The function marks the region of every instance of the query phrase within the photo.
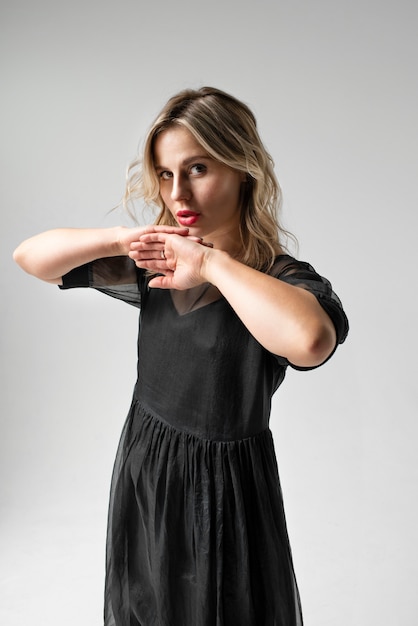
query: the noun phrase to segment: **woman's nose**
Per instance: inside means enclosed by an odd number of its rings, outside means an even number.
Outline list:
[[[171,193],[172,200],[178,201],[184,199],[189,199],[191,194],[191,190],[187,178],[183,176],[173,176],[173,181]]]

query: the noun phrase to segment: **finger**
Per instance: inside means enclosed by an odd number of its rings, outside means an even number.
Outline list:
[[[176,229],[173,227],[169,232],[169,230],[165,230],[145,231],[138,237],[138,241],[143,241],[147,242],[152,241],[165,241],[168,236],[176,235],[189,238],[196,241],[200,241],[203,239],[199,237],[189,236],[189,229]]]
[[[197,243],[203,243],[203,238],[189,235],[187,238],[188,241],[193,241]]]
[[[167,233],[145,233],[139,237],[138,241],[132,242],[131,247],[133,249],[138,249],[143,245],[145,250],[145,246],[150,246],[154,245],[158,248],[158,245],[163,245],[172,239],[174,233],[171,235]],[[205,244],[203,238],[189,235],[184,238],[188,241],[200,244]],[[209,244],[210,246],[213,244]]]
[[[160,273],[172,273],[172,270],[168,269],[167,262],[162,259],[158,260],[159,259],[139,259],[134,261],[138,268],[156,271]]]
[[[165,248],[164,244],[157,243],[146,244],[138,243],[138,245],[131,248],[128,254],[129,257],[135,260],[141,259],[145,260],[150,259],[159,260],[163,259],[166,260]]]
[[[147,259],[164,258],[162,254],[163,247],[157,249],[158,248],[153,248],[130,250],[129,254],[130,258],[137,259]]]
[[[153,239],[150,239],[145,241],[141,240],[133,241],[130,245],[130,250],[141,250],[160,249],[164,247],[165,243],[166,242]]]
[[[130,252],[129,256],[138,266],[145,267],[148,269],[156,269],[159,271],[163,271],[168,270],[167,259],[162,256],[161,251],[158,255],[152,256],[142,256],[135,253],[131,254]]]
[[[155,231],[155,230],[139,233],[137,239],[130,242],[129,246],[132,250],[141,248],[141,244],[150,246],[155,245],[158,250],[158,246],[163,247],[165,243],[169,237],[176,236],[187,237],[189,232],[187,228],[179,229],[174,227],[170,227],[170,232],[167,232],[167,230],[163,230]]]
[[[164,275],[155,277],[150,280],[148,284],[150,288],[169,289],[174,287],[173,280],[173,272]]]
[[[180,227],[164,225],[150,225],[146,226],[142,232],[142,234],[162,233],[173,234],[178,234],[182,236],[186,236],[189,232],[189,228],[185,227]]]
[[[138,242],[143,243],[147,243],[158,242],[163,243],[165,242],[167,237],[170,233],[162,232],[153,232],[151,233],[145,233],[140,236],[138,240]],[[176,233],[171,233],[174,234],[178,234]]]
[[[148,244],[144,244],[140,242],[137,242],[136,245],[132,245],[130,248],[129,254],[136,254],[141,255],[145,258],[150,257],[152,258],[161,256],[161,253],[164,249],[164,244],[154,243]]]

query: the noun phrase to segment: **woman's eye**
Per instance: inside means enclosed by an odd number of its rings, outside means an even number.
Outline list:
[[[202,164],[193,164],[195,165],[191,166],[190,171],[192,174],[200,174],[206,171],[206,166]]]
[[[168,171],[163,171],[159,173],[159,178],[164,179],[162,180],[167,180],[171,179],[172,175],[172,173]]]

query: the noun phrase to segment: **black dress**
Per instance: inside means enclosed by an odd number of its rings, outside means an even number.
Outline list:
[[[108,527],[105,626],[302,626],[302,617],[287,531],[272,435],[269,429],[271,398],[283,380],[288,361],[265,350],[250,334],[224,298],[210,284],[185,293],[147,288],[147,276],[125,256],[99,260],[72,271],[63,278],[63,287],[90,286],[141,308],[138,347],[138,376],[131,408],[121,436],[112,481]],[[328,281],[317,274],[310,266],[285,255],[278,257],[271,273],[279,279],[312,290],[335,324],[338,344],[344,341],[348,330],[347,318]],[[258,307],[257,302],[249,302],[248,307]]]

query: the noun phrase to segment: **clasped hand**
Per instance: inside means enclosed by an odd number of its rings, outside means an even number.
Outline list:
[[[154,288],[175,289],[182,290],[194,287],[205,282],[204,268],[208,256],[212,251],[212,244],[207,242],[200,238],[189,235],[187,228],[176,233],[163,231],[149,232],[140,235],[139,239],[131,243],[129,255],[135,262],[137,267],[153,271],[159,274],[150,280],[149,286]]]

